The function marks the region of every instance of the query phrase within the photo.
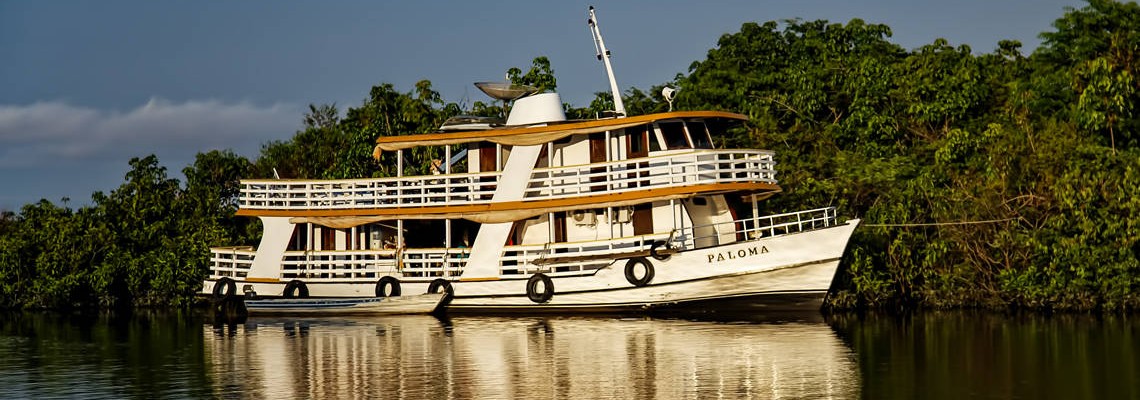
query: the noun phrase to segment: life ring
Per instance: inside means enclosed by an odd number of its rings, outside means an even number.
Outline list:
[[[543,273],[536,273],[527,281],[526,292],[527,296],[533,303],[545,303],[551,300],[554,294],[554,286],[551,278]],[[544,288],[542,292],[537,292],[537,288],[540,281]]]
[[[642,257],[636,257],[627,261],[625,268],[625,276],[628,282],[637,287],[641,287],[645,286],[653,279],[655,272],[652,263]],[[637,264],[642,265],[645,271],[644,275],[639,278],[636,275]]]
[[[426,293],[438,293],[441,287],[446,296],[445,297],[449,298],[454,295],[454,291],[451,282],[445,279],[441,278],[437,278],[430,283]]]
[[[671,248],[665,241],[659,240],[652,243],[649,252],[650,256],[659,261],[664,261],[670,258],[671,254],[662,254],[658,253],[657,249],[663,246],[667,249]]]
[[[283,291],[283,298],[309,298],[309,292],[305,283],[299,280],[294,280],[287,283]]]
[[[230,300],[237,296],[237,291],[236,282],[232,279],[228,277],[224,277],[217,280],[213,286],[212,297],[215,302]]]
[[[377,281],[375,288],[375,297],[397,297],[401,295],[401,286],[398,279],[390,276],[384,276]],[[390,285],[392,287],[390,293],[388,291],[386,287]]]

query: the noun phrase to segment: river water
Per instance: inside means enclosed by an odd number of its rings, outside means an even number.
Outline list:
[[[460,316],[445,317],[415,316],[352,318],[251,318],[240,324],[215,324],[200,315],[79,316],[38,313],[0,314],[0,398],[350,398],[399,399],[488,398],[653,399],[720,398],[874,398],[997,398],[1140,399],[1140,325],[1135,318],[1076,316],[1019,316],[949,311],[906,316],[805,314],[758,318],[745,314],[708,317],[584,316],[518,317]]]

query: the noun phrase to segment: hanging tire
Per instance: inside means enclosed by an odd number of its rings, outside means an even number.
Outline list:
[[[442,289],[448,299],[454,295],[454,291],[451,282],[445,279],[437,278],[430,283],[426,293],[438,293]]]
[[[665,241],[658,240],[652,243],[649,252],[650,256],[655,259],[660,261],[664,261],[670,258],[671,254],[662,254],[658,252],[658,248],[664,248],[668,249],[669,247]]]
[[[228,277],[224,277],[217,280],[214,285],[212,292],[212,299],[216,302],[232,300],[237,296],[237,291],[236,282],[232,279]]]
[[[299,280],[294,280],[287,283],[282,295],[285,298],[309,298],[309,292],[305,283]]]
[[[526,292],[527,296],[532,302],[541,304],[550,301],[554,294],[554,288],[552,280],[550,277],[542,273],[536,273],[527,281]],[[543,291],[538,293],[537,288],[540,282],[543,284]]]
[[[655,274],[654,268],[651,262],[642,257],[638,257],[628,260],[625,267],[625,276],[628,282],[637,287],[642,287],[651,282]],[[644,275],[638,277],[637,272],[639,264],[644,271]]]
[[[384,276],[377,281],[375,288],[375,297],[397,297],[401,295],[401,286],[399,281],[397,278],[389,276]],[[391,286],[390,294],[387,287]]]

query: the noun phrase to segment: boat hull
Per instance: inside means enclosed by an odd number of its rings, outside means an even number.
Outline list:
[[[536,303],[528,293],[528,281],[534,274],[509,277],[449,277],[453,294],[444,306],[450,312],[487,313],[510,312],[612,312],[680,308],[699,306],[716,308],[719,301],[753,305],[761,311],[774,308],[818,309],[834,278],[842,255],[859,220],[851,220],[837,226],[680,252],[670,255],[664,260],[647,257],[634,259],[647,263],[654,271],[653,278],[640,287],[626,277],[627,264],[633,259],[618,259],[608,266],[586,274],[570,275],[548,274],[553,287],[550,297]],[[368,297],[374,295],[376,287],[373,283],[362,282],[306,281],[308,292],[315,297]],[[434,277],[401,279],[402,293],[426,293]],[[238,280],[238,284],[260,293],[281,293],[286,282],[251,282]],[[208,281],[203,289],[206,294],[212,290],[215,281]]]
[[[761,309],[795,302],[800,309],[818,309],[827,292],[838,265],[838,259],[768,271],[758,271],[739,274],[720,274],[689,280],[652,283],[643,287],[604,288],[569,291],[558,291],[559,284],[569,284],[568,279],[554,280],[555,292],[548,302],[536,304],[527,297],[524,289],[521,294],[477,296],[461,296],[463,285],[456,285],[456,296],[448,306],[448,311],[473,312],[540,311],[545,312],[599,312],[651,310],[690,307],[701,304],[714,309],[720,301],[747,300]]]
[[[437,310],[447,295],[441,294],[422,294],[407,296],[398,296],[385,298],[339,299],[334,298],[300,299],[247,300],[244,305],[250,315],[328,315],[332,314],[343,315],[359,315],[363,314],[374,315],[428,314]]]

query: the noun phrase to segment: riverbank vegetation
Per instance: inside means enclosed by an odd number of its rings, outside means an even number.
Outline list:
[[[630,88],[623,97],[631,115],[663,111],[668,107],[658,93],[663,86],[678,88],[675,109],[713,109],[745,113],[752,121],[717,141],[724,146],[775,149],[784,193],[764,203],[771,213],[818,206],[837,206],[843,215],[864,219],[848,249],[829,304],[836,308],[981,307],[1111,311],[1140,307],[1140,109],[1140,7],[1135,3],[1092,0],[1083,8],[1066,11],[1043,36],[1043,45],[1026,55],[1017,41],[1000,41],[990,53],[941,40],[908,51],[890,41],[890,27],[853,20],[845,24],[798,20],[745,24],[673,80],[652,88]],[[201,154],[184,172],[186,183],[170,178],[154,156],[131,160],[125,184],[108,194],[94,193],[91,205],[76,210],[44,200],[0,216],[0,307],[155,306],[187,304],[205,277],[209,245],[255,244],[257,222],[233,217],[237,178],[250,177],[339,178],[394,176],[394,155],[371,158],[375,137],[432,131],[447,117],[459,114],[497,115],[499,107],[479,101],[467,107],[445,102],[426,80],[405,93],[385,83],[372,88],[364,102],[341,113],[335,106],[313,106],[304,117],[304,128],[290,139],[265,144],[255,160],[219,150]],[[554,90],[556,83],[550,61],[540,56],[527,71],[510,70],[512,80]],[[427,173],[428,160],[441,157],[443,149],[414,149],[405,165],[409,173]],[[601,92],[590,106],[567,109],[569,117],[588,116],[610,107],[611,97]]]

